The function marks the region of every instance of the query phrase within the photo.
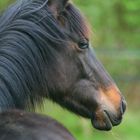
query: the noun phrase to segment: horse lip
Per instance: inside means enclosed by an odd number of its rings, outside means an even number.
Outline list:
[[[102,114],[103,112],[103,120],[101,121],[105,120],[103,121],[105,122],[100,122],[100,119],[99,121],[95,114],[93,116],[92,114],[91,121],[91,122],[94,128],[95,128],[102,131],[107,131],[111,130],[113,126],[116,126],[120,124],[122,120],[122,116],[118,119],[113,119],[116,118],[112,116],[105,110],[103,110]]]
[[[100,120],[97,119],[96,116],[93,115],[91,119],[91,122],[94,128],[95,128],[102,131],[110,131],[112,128],[112,123],[110,119],[106,113],[106,112],[103,111],[104,119],[105,119],[104,122],[101,123]]]
[[[120,124],[122,120],[122,114],[119,119],[115,119],[115,117],[111,116],[105,109],[104,111],[106,115],[109,119],[112,125],[112,126],[116,126]],[[114,119],[113,120],[113,118],[114,118]]]

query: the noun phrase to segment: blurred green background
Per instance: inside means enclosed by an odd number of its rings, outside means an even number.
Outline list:
[[[91,139],[100,140],[140,140],[140,104],[140,0],[93,0],[73,0],[74,2],[80,9],[85,15],[91,24],[92,30],[93,30],[92,43],[95,49],[97,55],[108,71],[112,76],[116,82],[122,92],[126,98],[128,104],[127,111],[124,117],[124,119],[121,125],[117,127],[113,128],[113,130],[109,132],[101,132],[96,130],[92,128],[90,121],[77,116],[48,101],[44,103],[45,108],[41,111],[37,110],[38,112],[42,112],[51,116],[64,124],[72,133],[78,140],[93,140]],[[0,11],[3,11],[8,5],[15,0],[0,0]]]

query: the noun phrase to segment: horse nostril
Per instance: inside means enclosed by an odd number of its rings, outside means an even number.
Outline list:
[[[126,109],[126,101],[124,100],[122,100],[121,107],[121,112],[123,115]]]

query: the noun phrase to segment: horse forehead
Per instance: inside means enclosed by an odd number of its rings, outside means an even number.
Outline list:
[[[66,28],[71,30],[74,33],[71,35],[75,35],[76,36],[77,35],[81,37],[89,39],[91,35],[91,29],[90,25],[85,17],[77,7],[72,3],[68,3],[64,11],[63,10],[59,16],[58,14],[59,19],[58,17],[59,23],[60,21],[62,25],[65,26],[66,26]]]

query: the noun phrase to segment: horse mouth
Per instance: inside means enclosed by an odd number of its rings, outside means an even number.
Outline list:
[[[91,120],[93,127],[99,130],[106,131],[107,131],[111,130],[113,126],[116,126],[120,124],[122,119],[122,115],[119,119],[113,119],[116,118],[112,116],[114,115],[110,115],[105,109],[104,112],[103,110],[101,114],[101,112],[96,113],[92,116]]]

